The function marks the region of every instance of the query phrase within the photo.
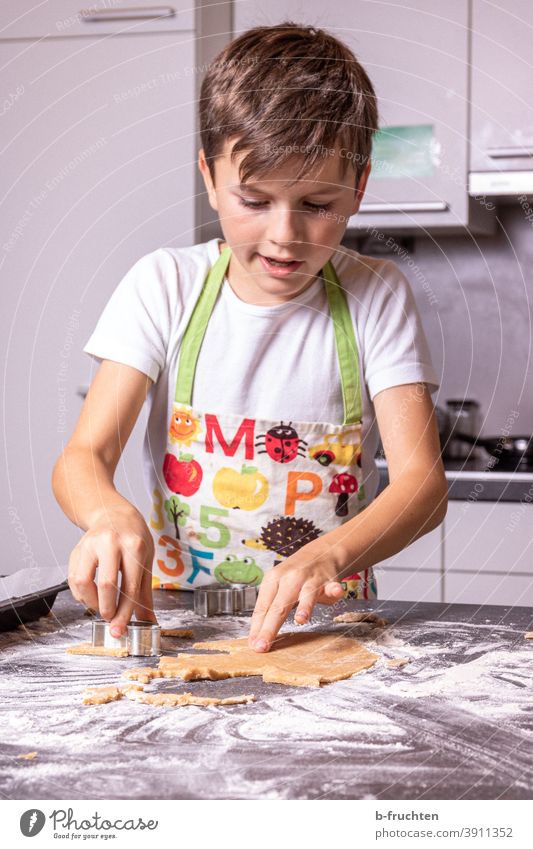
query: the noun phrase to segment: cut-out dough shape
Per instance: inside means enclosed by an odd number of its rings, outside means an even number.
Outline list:
[[[533,631],[532,631],[524,633],[524,638],[526,639],[533,639]]]
[[[223,698],[195,696],[191,693],[146,693],[143,686],[138,684],[131,684],[89,687],[84,690],[83,697],[83,705],[100,705],[121,699],[125,696],[131,700],[144,704],[159,706],[170,706],[174,707],[192,705],[202,706],[247,704],[256,700],[253,694]],[[29,755],[20,755],[17,757],[28,759],[38,754],[29,752]]]
[[[35,750],[34,752],[24,753],[17,755],[17,759],[24,760],[31,760],[35,759],[38,755],[38,754]]]
[[[65,649],[67,653],[77,655],[105,656],[118,657],[127,657],[129,653],[127,647],[119,647],[115,648],[100,646],[93,646],[92,643],[87,642],[83,642]]]
[[[402,658],[397,658],[386,661],[386,666],[390,668],[399,668],[411,662],[411,658]]]
[[[143,691],[143,686],[136,684],[129,685],[109,686],[97,686],[84,688],[83,697],[83,704],[90,705],[103,704],[121,699],[128,691]]]
[[[237,677],[261,675],[265,682],[314,687],[348,678],[373,666],[379,658],[377,654],[370,652],[354,638],[336,633],[315,632],[286,634],[278,637],[269,652],[259,653],[249,648],[247,639],[213,641],[195,643],[193,647],[199,649],[217,650],[229,654],[215,654],[193,655],[181,653],[176,656],[161,656],[158,668],[146,667],[129,669],[122,674],[127,678],[147,683],[154,678],[179,678],[186,681],[205,679],[215,680]]]
[[[174,707],[191,705],[202,706],[236,705],[243,704],[247,704],[255,701],[255,697],[253,694],[223,698],[194,696],[192,693],[149,693],[130,690],[124,694],[130,699],[139,703],[157,706],[170,706]]]
[[[387,620],[380,617],[376,613],[370,612],[348,612],[335,617],[333,621],[336,623],[367,623],[379,627],[384,627],[389,624]]]
[[[162,628],[161,631],[161,637],[171,637],[187,639],[194,639],[194,632],[190,629],[176,629],[170,628],[166,629]]]

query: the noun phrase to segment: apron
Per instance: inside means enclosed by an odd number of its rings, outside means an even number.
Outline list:
[[[231,249],[226,247],[210,270],[183,337],[178,364],[174,402],[169,424],[166,451],[158,485],[154,490],[150,524],[156,545],[152,584],[154,588],[189,590],[215,581],[259,585],[264,574],[312,540],[350,520],[366,506],[361,463],[362,425],[362,403],[357,345],[345,294],[330,261],[321,269],[334,328],[344,408],[343,425],[316,422],[272,421],[250,415],[219,414],[215,409],[200,410],[191,406],[195,371],[202,342],[230,261]],[[372,567],[350,576],[342,582],[346,597],[361,599],[377,598],[377,589]]]

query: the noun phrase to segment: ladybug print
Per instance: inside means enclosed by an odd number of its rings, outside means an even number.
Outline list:
[[[280,424],[269,429],[266,434],[259,434],[255,444],[259,454],[263,453],[267,453],[271,459],[279,463],[288,463],[295,459],[297,456],[304,457],[305,453],[304,447],[307,446],[307,442],[299,437],[296,431],[292,426],[292,421],[285,425],[282,420]]]

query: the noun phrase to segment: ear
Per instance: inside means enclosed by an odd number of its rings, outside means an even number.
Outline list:
[[[198,162],[198,166],[203,178],[208,196],[209,202],[213,210],[218,211],[217,197],[215,188],[207,162],[203,148],[199,149]]]
[[[357,214],[365,192],[367,183],[371,170],[371,162],[370,158],[359,180],[358,186],[355,190],[353,206],[351,215]]]

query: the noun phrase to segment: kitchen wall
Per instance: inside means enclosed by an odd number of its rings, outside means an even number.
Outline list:
[[[503,429],[515,434],[533,432],[533,364],[531,354],[531,319],[530,298],[533,294],[533,204],[516,199],[507,205],[498,203],[496,210],[498,227],[494,236],[472,237],[466,232],[453,236],[415,236],[413,250],[406,254],[397,240],[389,256],[400,266],[411,282],[427,334],[434,363],[441,378],[441,388],[435,399],[444,406],[446,398],[474,398],[481,404],[481,430],[484,435],[499,435]],[[387,63],[387,54],[377,60],[374,55],[376,31],[384,33],[384,43],[388,46],[391,66],[399,61],[397,33],[405,26],[400,3],[386,3],[386,21],[372,16],[372,7],[380,8],[381,4],[370,0],[338,0],[326,7],[317,0],[272,0],[266,5],[260,0],[238,0],[234,4],[234,36],[255,25],[272,25],[287,19],[324,28],[346,41],[365,64],[368,51],[370,60],[366,66],[374,82],[381,77],[382,65]],[[454,57],[450,55],[448,65],[438,65],[439,51],[432,53],[434,65],[424,66],[425,49],[424,26],[437,27],[441,9],[440,4],[411,0],[406,7],[420,11],[419,28],[408,39],[413,48],[413,74],[426,73],[447,87],[450,104],[456,93],[449,73]],[[467,0],[452,0],[441,22],[458,15]],[[381,122],[385,122],[397,95],[389,95],[380,101]],[[372,254],[369,242],[361,249],[359,238],[346,237],[344,243]],[[490,89],[494,92],[499,77],[496,72]],[[440,116],[429,112],[431,120]]]
[[[486,435],[499,435],[505,428],[516,434],[533,432],[533,360],[531,348],[531,304],[533,300],[533,208],[518,200],[497,207],[498,227],[495,236],[474,238],[468,235],[438,238],[424,237],[415,239],[413,250],[405,255],[400,240],[394,240],[389,257],[396,262],[410,280],[424,324],[434,363],[441,380],[441,387],[435,398],[443,406],[447,398],[474,398],[481,404],[482,432]],[[349,238],[345,244],[356,246]]]

